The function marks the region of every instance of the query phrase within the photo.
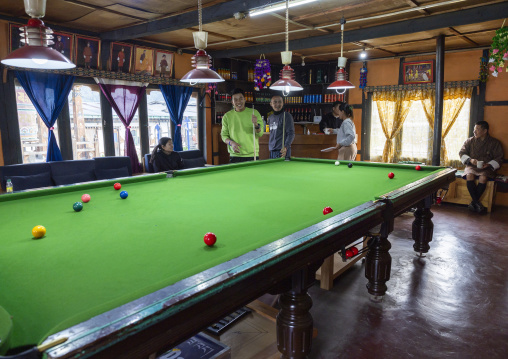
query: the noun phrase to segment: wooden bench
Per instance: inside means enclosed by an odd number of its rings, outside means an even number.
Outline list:
[[[438,192],[438,196],[441,196],[443,202],[451,203],[468,205],[472,200],[467,188],[466,180],[462,178],[457,178],[455,182],[451,183],[447,192],[442,190]],[[488,181],[487,186],[480,200],[482,204],[487,210],[488,213],[490,213],[494,202],[496,190],[496,181]]]

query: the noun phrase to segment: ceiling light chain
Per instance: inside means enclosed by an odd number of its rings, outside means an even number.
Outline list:
[[[202,4],[201,0],[198,0],[198,14],[199,28],[200,33],[202,30]]]
[[[289,47],[288,45],[289,31],[288,23],[289,15],[289,0],[286,0],[286,9],[285,30],[286,34],[285,35],[285,51],[288,51]]]

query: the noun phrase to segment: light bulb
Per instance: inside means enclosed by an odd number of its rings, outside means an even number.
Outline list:
[[[31,60],[37,64],[41,64],[40,65],[47,63],[48,61],[49,60],[45,59],[32,58]]]

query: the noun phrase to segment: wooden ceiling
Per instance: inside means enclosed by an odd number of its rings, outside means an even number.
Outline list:
[[[501,0],[318,0],[311,3],[289,9],[289,50],[293,50],[293,64],[301,61],[300,56],[305,56],[305,62],[336,60],[340,53],[340,18],[345,17],[344,46],[345,56],[352,60],[358,60],[360,52],[365,49],[370,59],[397,56],[404,56],[435,51],[436,37],[441,34],[445,35],[445,50],[457,50],[489,47],[496,30],[500,28],[508,14],[508,2]],[[133,40],[159,44],[187,51],[194,51],[192,33],[198,29],[198,0],[47,0],[46,15],[43,20],[51,27],[70,30],[74,29],[101,37],[103,41],[124,41]],[[215,57],[230,57],[256,60],[262,52],[273,62],[280,63],[280,53],[285,47],[285,10],[255,17],[245,16],[249,10],[280,2],[276,0],[202,0],[203,29],[209,33],[207,51]],[[0,13],[3,19],[27,20],[22,0],[0,1]]]

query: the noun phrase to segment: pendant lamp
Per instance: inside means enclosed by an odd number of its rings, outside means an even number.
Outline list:
[[[76,67],[69,59],[59,52],[47,46],[54,44],[53,39],[53,32],[50,28],[45,26],[41,18],[45,15],[46,5],[46,0],[24,0],[26,14],[27,13],[31,18],[26,26],[20,27],[20,43],[24,45],[11,53],[0,62],[5,65],[15,67],[37,69],[68,69]]]
[[[190,71],[182,77],[180,81],[194,85],[198,83],[213,83],[226,81],[217,73],[210,69],[211,65],[211,56],[206,53],[207,41],[208,34],[206,31],[202,31],[202,7],[201,0],[198,0],[199,27],[199,31],[193,32],[193,36],[195,47],[198,50],[192,58],[192,65],[194,69]]]
[[[294,80],[294,70],[290,66],[292,58],[292,52],[288,50],[288,25],[289,11],[288,0],[286,0],[286,17],[285,30],[286,34],[285,45],[285,51],[281,52],[281,56],[282,62],[284,66],[280,73],[280,79],[271,85],[270,88],[272,90],[277,90],[282,91],[284,96],[288,96],[291,91],[302,91],[303,87],[299,83]]]
[[[347,74],[344,68],[346,67],[347,59],[346,57],[343,57],[343,39],[344,25],[346,22],[345,18],[343,17],[340,22],[341,24],[341,55],[338,59],[338,70],[336,74],[336,81],[329,85],[327,89],[331,90],[335,90],[339,94],[344,94],[347,89],[356,88],[353,84],[347,80]]]

